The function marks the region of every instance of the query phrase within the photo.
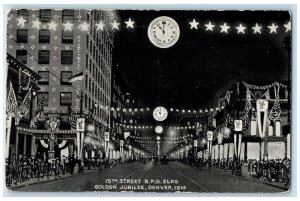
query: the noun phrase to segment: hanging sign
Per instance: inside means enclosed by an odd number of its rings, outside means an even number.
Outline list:
[[[189,146],[186,146],[186,151],[190,150],[189,149]]]
[[[194,147],[197,147],[198,145],[198,141],[196,140],[194,140]]]
[[[215,129],[216,125],[216,119],[214,117],[212,120],[212,125]]]
[[[126,139],[130,136],[130,132],[124,132],[124,138]]]
[[[123,147],[124,145],[124,141],[122,140],[120,140],[120,146]]]
[[[110,133],[109,132],[105,132],[104,135],[104,139],[107,143],[109,141],[110,137]]]
[[[258,113],[259,112],[268,110],[268,101],[267,100],[259,99],[258,99],[256,103]]]
[[[213,131],[207,131],[207,139],[208,141],[212,141],[213,137]]]
[[[234,120],[234,130],[238,132],[243,130],[242,129],[243,124],[242,120]]]
[[[87,127],[87,131],[88,133],[93,135],[95,132],[95,126],[91,124],[88,124]]]
[[[132,145],[129,145],[129,150],[133,149],[132,148]]]
[[[76,129],[77,132],[83,132],[85,129],[85,119],[83,118],[77,118]]]

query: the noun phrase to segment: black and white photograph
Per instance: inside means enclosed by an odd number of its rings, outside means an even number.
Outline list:
[[[72,9],[62,5],[60,9],[49,8],[37,9],[9,9],[5,20],[6,58],[6,90],[6,113],[5,154],[5,185],[8,192],[114,192],[119,194],[134,193],[255,193],[288,193],[291,187],[292,135],[291,123],[292,53],[292,13],[288,10],[227,10],[101,9]]]

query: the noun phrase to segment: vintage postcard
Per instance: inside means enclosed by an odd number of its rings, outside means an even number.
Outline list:
[[[5,172],[7,190],[14,192],[165,192],[271,193],[286,192],[290,190],[291,160],[291,34],[292,27],[290,12],[277,10],[268,11],[156,10],[46,9],[11,9],[7,15],[7,39],[6,60],[7,66],[6,105],[6,157]]]

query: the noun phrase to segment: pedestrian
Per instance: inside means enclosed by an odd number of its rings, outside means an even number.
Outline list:
[[[60,166],[62,174],[63,175],[65,175],[66,168],[65,163],[66,159],[64,155],[63,154],[62,159],[58,160],[60,161]]]
[[[76,164],[75,159],[73,154],[69,159],[70,173],[72,176],[74,172],[74,170],[75,164],[75,162]]]
[[[7,187],[11,186],[12,180],[12,167],[11,163],[12,164],[10,160],[8,159],[6,159],[5,167],[6,169],[5,168],[6,172],[6,185]]]

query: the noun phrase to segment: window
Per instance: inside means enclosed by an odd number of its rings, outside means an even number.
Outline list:
[[[62,19],[63,23],[66,23],[68,20],[71,24],[73,22],[74,18],[74,10],[70,9],[66,9],[62,11]]]
[[[86,41],[86,47],[88,47],[89,43],[89,34],[87,34]]]
[[[65,114],[61,114],[60,119],[61,120],[60,123],[59,129],[62,130],[71,130],[71,126],[69,120],[69,115]]]
[[[62,50],[61,53],[61,64],[73,64],[73,51],[71,50]]]
[[[37,104],[42,103],[40,102],[44,101],[44,106],[48,106],[49,99],[49,95],[48,92],[38,92],[37,95]]]
[[[39,50],[38,55],[38,63],[41,64],[49,64],[50,56],[50,51],[48,50]]]
[[[88,70],[88,55],[86,53],[86,67]]]
[[[16,52],[16,56],[17,60],[18,60],[23,63],[26,64],[27,64],[27,50],[17,50]]]
[[[43,22],[50,22],[51,20],[51,9],[41,9],[40,12],[40,21]]]
[[[73,42],[73,31],[62,31],[62,43],[67,43],[72,44]]]
[[[26,29],[18,29],[17,32],[17,43],[27,43],[28,41],[28,30]]]
[[[72,76],[72,71],[61,71],[61,85],[70,85],[73,83],[68,82]]]
[[[38,73],[41,77],[41,78],[38,82],[39,85],[49,85],[49,71],[38,71]]]
[[[50,43],[50,30],[45,29],[41,29],[40,31],[39,29],[39,43]]]
[[[23,17],[23,19],[27,20],[28,23],[29,11],[30,10],[24,9],[20,9],[20,11],[19,9],[17,13],[18,17]]]
[[[70,92],[61,92],[60,95],[60,105],[63,106],[71,106],[72,104],[72,93]]]

